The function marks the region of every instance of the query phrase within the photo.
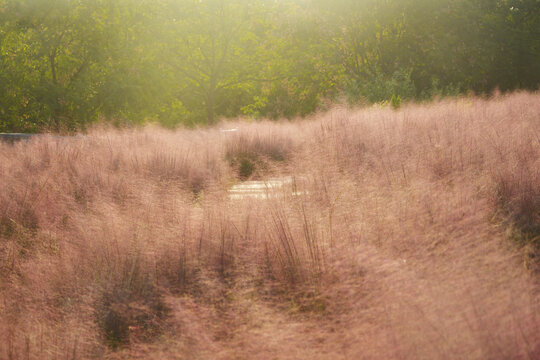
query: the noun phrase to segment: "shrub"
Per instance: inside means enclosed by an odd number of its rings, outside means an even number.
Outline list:
[[[507,223],[510,229],[510,237],[519,245],[523,247],[527,268],[531,262],[537,266],[540,264],[540,172],[525,168],[522,168],[519,172],[504,170],[499,171],[494,177],[494,200],[495,206],[502,216],[503,221]]]
[[[246,129],[241,129],[239,133],[231,136],[225,141],[225,157],[229,163],[236,171],[241,180],[245,180],[254,175],[261,175],[267,173],[270,169],[272,163],[278,163],[285,162],[290,158],[293,148],[293,140],[287,135],[278,132],[272,129],[267,129],[263,132],[258,132]]]
[[[113,348],[117,348],[124,345],[128,345],[133,341],[148,341],[152,340],[162,332],[165,320],[169,310],[165,305],[160,294],[154,289],[148,289],[146,294],[137,294],[121,288],[116,288],[104,293],[100,304],[97,305],[98,311],[98,322],[103,332],[104,339],[109,347]]]
[[[399,97],[406,100],[414,98],[416,91],[413,81],[411,79],[411,72],[404,70],[398,70],[389,75],[377,72],[368,79],[349,79],[345,84],[345,92],[349,103],[357,103],[364,99],[371,103],[390,101],[393,96]]]

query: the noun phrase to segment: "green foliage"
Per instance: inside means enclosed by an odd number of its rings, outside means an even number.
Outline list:
[[[397,110],[398,109],[401,107],[401,103],[402,101],[400,96],[399,95],[397,96],[394,94],[391,99],[390,103],[393,108]]]
[[[431,100],[435,98],[452,97],[456,97],[462,93],[462,86],[458,84],[457,85],[453,84],[448,84],[445,86],[441,86],[441,83],[439,79],[433,78],[431,83],[431,87],[426,89],[421,92],[420,99],[427,100]]]
[[[250,177],[253,173],[255,169],[255,166],[254,161],[247,157],[240,158],[239,173],[240,178],[244,180]]]
[[[412,99],[415,95],[416,90],[410,76],[410,72],[398,70],[389,77],[377,72],[372,79],[362,82],[356,79],[349,79],[346,83],[346,91],[349,102],[354,103],[364,99],[372,103],[379,102],[389,101],[394,97],[398,97],[401,99]]]
[[[228,155],[227,157],[230,165],[237,173],[239,179],[243,181],[247,180],[254,175],[257,170],[263,171],[266,167],[263,161],[261,160],[259,155],[255,153],[241,152],[234,155]]]
[[[120,124],[156,121],[168,127],[214,123],[221,117],[249,116],[270,118],[303,116],[318,110],[323,99],[333,99],[343,94],[351,103],[420,99],[457,95],[464,92],[489,93],[494,90],[537,89],[540,82],[540,5],[537,0],[387,0],[284,0],[280,2],[235,0],[165,0],[157,2],[138,0],[0,0],[0,131],[34,132],[43,130],[62,131],[79,130],[100,119]]]

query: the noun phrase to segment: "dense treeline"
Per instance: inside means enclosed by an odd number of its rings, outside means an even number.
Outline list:
[[[393,99],[425,99],[438,95],[451,95],[469,91],[488,93],[494,90],[536,89],[540,82],[540,0],[195,0],[0,0],[0,131],[73,130],[98,120],[134,123],[156,121],[168,126],[213,123],[221,116],[289,117],[306,115],[318,108],[325,99],[354,102],[378,102]]]

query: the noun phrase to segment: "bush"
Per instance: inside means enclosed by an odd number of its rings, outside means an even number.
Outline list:
[[[110,348],[117,348],[121,346],[130,344],[133,341],[150,341],[162,332],[163,324],[169,310],[165,305],[160,294],[155,289],[145,296],[127,291],[124,289],[117,288],[104,294],[101,305],[98,305],[98,322],[102,330],[105,341]]]
[[[532,261],[538,263],[540,262],[540,173],[536,172],[536,174],[530,169],[523,169],[526,173],[516,174],[515,172],[503,171],[494,176],[495,189],[494,192],[494,201],[502,216],[510,225],[510,237],[525,249],[528,258],[527,262]]]
[[[402,101],[400,96],[399,95],[397,96],[394,94],[391,99],[390,103],[393,108],[397,110],[398,109],[401,107],[401,103]]]
[[[264,173],[268,171],[270,162],[283,162],[287,161],[292,153],[293,145],[292,139],[284,134],[276,133],[272,131],[265,133],[257,133],[246,131],[241,131],[240,134],[236,134],[226,140],[225,147],[225,157],[232,168],[236,170],[240,179],[245,180],[259,172]]]
[[[416,91],[415,86],[411,78],[411,72],[406,70],[398,70],[389,76],[379,72],[375,73],[371,78],[362,80],[358,79],[349,79],[345,84],[345,91],[347,98],[350,103],[356,103],[364,99],[371,103],[389,101],[394,97],[398,97],[405,100],[414,98]]]

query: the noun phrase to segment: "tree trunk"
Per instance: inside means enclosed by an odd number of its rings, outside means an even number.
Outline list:
[[[215,118],[215,87],[213,83],[213,81],[209,89],[207,97],[206,107],[207,117],[207,121],[210,125],[214,124]]]
[[[56,54],[56,48],[50,55],[49,57],[51,69],[52,80],[54,84],[57,84],[56,64],[55,62]]]

